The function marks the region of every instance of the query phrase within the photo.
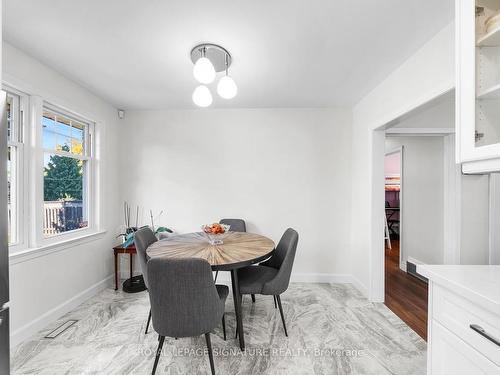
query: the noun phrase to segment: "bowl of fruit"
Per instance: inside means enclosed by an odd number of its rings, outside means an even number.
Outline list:
[[[221,235],[228,232],[230,228],[230,226],[225,224],[214,223],[212,224],[203,225],[202,228],[203,232],[207,235],[210,244],[215,245],[219,245],[223,244],[223,242],[220,235]]]

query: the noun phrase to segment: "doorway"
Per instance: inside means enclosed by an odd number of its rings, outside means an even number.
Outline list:
[[[444,179],[445,161],[444,136],[438,135],[401,133],[397,134],[386,134],[385,145],[385,170],[384,197],[387,238],[385,242],[385,304],[421,337],[427,339],[427,310],[428,286],[426,280],[418,274],[416,269],[419,264],[443,264],[444,228],[444,199],[445,183]]]
[[[380,170],[379,211],[384,213],[390,227],[391,249],[385,240],[378,243],[384,243],[383,251],[384,261],[384,300],[386,305],[423,339],[427,338],[427,311],[428,285],[417,272],[417,264],[443,264],[445,244],[449,242],[445,234],[455,232],[447,219],[453,208],[445,199],[445,192],[450,193],[449,186],[454,184],[450,180],[454,152],[450,147],[454,130],[454,98],[450,94],[425,105],[387,124],[382,138],[377,145],[381,156]],[[400,153],[399,163],[393,163],[393,169],[384,170],[383,156],[390,159],[391,155],[395,160]],[[399,208],[399,217],[391,213]],[[385,209],[382,208],[382,198],[384,203]]]
[[[386,152],[384,162],[384,170],[385,242],[385,269],[384,273],[385,285],[385,304],[423,339],[427,340],[427,301],[428,289],[426,281],[419,278],[417,274],[408,272],[407,268],[408,260],[416,262],[405,253],[408,249],[414,256],[421,245],[425,246],[425,240],[418,244],[418,232],[424,229],[415,224],[415,220],[421,213],[415,206],[415,201],[421,201],[417,204],[431,206],[434,202],[425,202],[417,190],[426,188],[419,165],[415,163],[416,158],[427,145],[429,138],[417,137],[402,137],[394,138],[386,137]],[[405,186],[409,182],[409,197],[410,201],[405,200]],[[402,241],[408,229],[410,243]],[[403,225],[408,213],[412,215],[407,222],[412,226]],[[405,157],[407,146],[409,150],[409,158]],[[405,244],[410,247],[405,249]],[[407,167],[412,170],[406,171]],[[404,209],[409,208],[408,212]]]

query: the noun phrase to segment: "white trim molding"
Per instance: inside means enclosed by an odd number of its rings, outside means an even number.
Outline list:
[[[403,128],[393,127],[386,130],[386,134],[393,136],[435,136],[452,134],[456,133],[454,128]]]
[[[346,274],[315,273],[292,273],[290,282],[295,283],[317,283],[340,284],[351,284],[366,298],[368,298],[368,289],[352,275]],[[217,283],[221,283],[230,286],[231,284],[230,277],[230,273],[225,271],[220,271],[217,278]],[[127,270],[126,276],[128,279],[129,275]]]
[[[11,265],[31,260],[38,257],[47,255],[56,252],[65,250],[73,247],[79,245],[97,240],[103,238],[107,231],[96,231],[98,232],[86,233],[83,235],[52,244],[35,248],[31,248],[15,252],[9,254],[9,264]]]

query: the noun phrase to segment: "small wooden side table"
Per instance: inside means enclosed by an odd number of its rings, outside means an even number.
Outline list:
[[[132,244],[125,248],[124,249],[123,245],[119,245],[113,248],[114,252],[114,257],[115,279],[115,290],[118,290],[119,277],[118,274],[118,255],[121,254],[129,254],[130,256],[130,277],[132,280],[133,274],[133,264],[132,260],[133,256],[136,252],[135,244]]]

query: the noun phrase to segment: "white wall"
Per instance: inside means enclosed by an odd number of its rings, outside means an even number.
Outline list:
[[[411,110],[446,92],[454,87],[454,25],[450,24],[428,42],[353,108],[352,185],[351,252],[352,273],[369,292],[370,299],[374,301],[384,301],[384,278],[383,269],[384,261],[383,238],[383,161],[384,139],[383,131],[374,131]]]
[[[489,175],[468,175],[462,177],[462,184],[461,188],[462,192],[461,203],[462,208],[461,221],[461,237],[460,260],[461,264],[489,264]]]
[[[409,131],[412,129],[420,129],[424,128],[429,129],[455,129],[455,103],[454,92],[451,92],[444,97],[436,100],[404,117],[403,119],[399,120],[393,129],[403,129]]]
[[[122,152],[120,168],[127,170],[131,183],[124,184],[124,198],[133,205],[138,204],[144,209],[153,208],[167,212],[164,223],[181,233],[199,230],[200,226],[227,217],[244,218],[250,231],[263,234],[277,242],[287,227],[295,228],[300,236],[294,272],[294,280],[325,281],[346,281],[344,275],[350,273],[349,257],[350,203],[351,114],[349,110],[295,109],[239,109],[227,110],[132,111],[126,113],[123,137],[131,142],[126,152]],[[142,223],[147,223],[146,215],[142,214]]]
[[[118,123],[115,109],[80,86],[71,81],[12,46],[4,42],[3,47],[3,77],[5,82],[33,95],[39,95],[52,102],[72,110],[96,121],[102,121],[100,132],[100,140],[103,150],[100,165],[102,173],[102,214],[102,229],[108,231],[99,239],[35,258],[26,257],[11,259],[10,276],[11,324],[12,345],[40,329],[48,323],[109,283],[113,268],[111,247],[115,242],[116,229],[121,211],[119,205],[117,157],[118,142],[124,141],[118,135]]]
[[[402,209],[401,247],[403,255],[400,260],[405,264],[409,257],[426,264],[443,264],[443,233],[444,157],[443,137],[426,137],[411,136],[407,137],[386,137],[386,152],[403,146],[403,171],[402,184],[403,188],[401,205]]]

